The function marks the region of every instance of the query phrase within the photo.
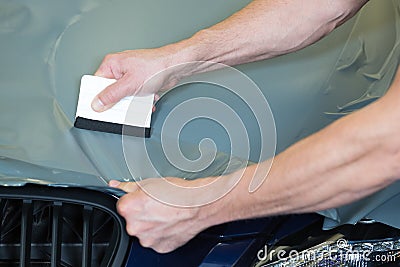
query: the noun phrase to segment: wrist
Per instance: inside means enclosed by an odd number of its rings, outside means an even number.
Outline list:
[[[162,47],[168,55],[167,60],[167,67],[172,67],[176,68],[173,73],[180,79],[193,75],[193,74],[205,72],[221,68],[222,67],[213,63],[218,62],[212,54],[211,45],[208,44],[207,39],[209,38],[206,30],[201,30],[188,39],[185,39],[179,42]],[[183,68],[179,68],[180,64]]]
[[[204,203],[199,206],[193,209],[197,209],[197,210],[193,219],[198,223],[195,224],[202,228],[198,230],[201,231],[209,227],[227,222],[232,220],[230,216],[230,211],[229,207],[232,201],[227,199],[232,192],[227,193],[229,190],[229,185],[225,181],[228,176],[221,176],[219,177],[208,177],[190,181],[194,187],[202,187],[205,189],[198,192],[193,196],[195,203]]]

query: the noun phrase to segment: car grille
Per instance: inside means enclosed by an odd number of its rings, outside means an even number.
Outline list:
[[[130,240],[125,231],[124,221],[118,216],[115,210],[116,197],[112,194],[98,191],[94,189],[32,185],[27,185],[19,187],[0,187],[0,210],[1,214],[0,235],[0,266],[124,266],[129,250]]]

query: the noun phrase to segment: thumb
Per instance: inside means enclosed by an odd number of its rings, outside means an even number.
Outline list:
[[[116,180],[112,180],[109,182],[109,186],[111,187],[120,189],[128,193],[136,191],[138,189],[138,185],[134,182],[120,182]]]
[[[136,90],[135,83],[130,82],[127,77],[128,76],[123,76],[123,77],[107,87],[94,98],[91,104],[93,110],[98,112],[102,112],[110,108],[123,98],[132,94]]]

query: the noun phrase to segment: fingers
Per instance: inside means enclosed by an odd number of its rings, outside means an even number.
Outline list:
[[[129,95],[129,83],[124,79],[123,73],[121,70],[121,64],[118,59],[118,54],[110,54],[105,56],[102,62],[97,70],[94,75],[106,78],[117,79],[117,82],[109,86],[93,99],[91,106],[94,111],[101,112],[106,110],[112,107],[116,103],[124,97]]]
[[[105,56],[102,62],[97,70],[94,74],[96,76],[104,77],[105,78],[116,79],[120,78],[121,75],[115,69],[113,72],[113,67],[114,69],[119,65],[115,63],[116,59],[115,60],[116,55],[114,54],[110,54],[106,56]],[[120,76],[118,77],[115,76]]]
[[[107,87],[94,98],[92,102],[91,106],[93,110],[98,112],[102,112],[110,108],[123,98],[130,95],[135,91],[136,87],[134,82],[129,81],[127,76],[123,76],[122,78],[118,80],[114,83]]]
[[[128,193],[136,191],[138,189],[138,185],[134,182],[120,182],[115,180],[111,180],[109,183],[109,186],[114,188],[118,188]]]
[[[155,112],[156,110],[155,102],[157,102],[160,98],[161,97],[157,94],[155,94],[154,97],[154,103],[152,108],[152,112]]]
[[[102,63],[94,74],[96,76],[107,78],[114,79],[115,77],[108,65]]]
[[[123,98],[131,95],[140,94],[145,95],[149,93],[154,93],[156,89],[162,88],[167,78],[165,75],[161,76],[159,75],[149,80],[148,79],[163,68],[163,62],[153,54],[149,56],[146,51],[127,51],[119,53],[107,55],[102,62],[95,74],[97,76],[108,78],[116,79],[117,81],[106,88],[95,97],[91,104],[93,111],[102,112],[107,110],[113,106]],[[142,84],[146,81],[146,87]],[[156,96],[155,100],[158,100]]]

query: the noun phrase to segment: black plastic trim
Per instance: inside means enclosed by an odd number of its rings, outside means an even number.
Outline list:
[[[113,230],[112,240],[108,240],[113,247],[109,246],[104,255],[104,259],[99,266],[103,267],[114,266],[118,267],[125,266],[130,251],[131,239],[125,230],[125,222],[117,213],[115,204],[119,197],[103,188],[96,189],[92,187],[91,189],[76,187],[60,187],[32,184],[25,184],[27,185],[14,187],[8,186],[0,186],[0,211],[4,214],[7,201],[22,200],[21,223],[20,266],[31,266],[32,224],[33,226],[32,218],[34,202],[47,201],[52,205],[52,214],[50,219],[52,223],[50,231],[51,233],[51,255],[50,266],[61,266],[61,258],[62,242],[61,238],[63,230],[62,215],[65,204],[79,205],[83,207],[82,220],[82,245],[81,266],[92,267],[93,221],[94,209],[101,211],[110,216],[113,221]],[[3,229],[0,229],[1,234]]]

